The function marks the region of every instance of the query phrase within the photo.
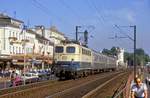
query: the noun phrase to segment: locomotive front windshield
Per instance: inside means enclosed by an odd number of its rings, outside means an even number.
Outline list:
[[[69,53],[75,53],[75,47],[71,46],[70,46],[66,48],[66,52]]]
[[[55,52],[58,53],[63,53],[64,49],[62,46],[56,46],[55,48]]]

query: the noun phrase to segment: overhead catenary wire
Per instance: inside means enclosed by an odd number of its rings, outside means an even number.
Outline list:
[[[122,30],[119,26],[115,25],[115,27],[119,29],[120,33],[121,33],[125,36],[129,38],[130,40],[134,41],[134,39],[122,31]]]
[[[41,4],[38,0],[32,0],[33,2],[32,1],[33,5],[34,6],[39,9],[47,15],[52,17],[53,15],[54,17],[54,18],[63,24],[74,25],[71,23],[70,22],[70,21],[65,20],[60,17],[55,15],[55,13],[53,13],[50,9],[49,11],[49,7],[48,9],[45,5]],[[73,36],[71,35],[75,33],[73,33],[71,34],[70,32],[69,34],[65,34],[65,35],[69,36]],[[64,26],[65,26],[66,25],[64,25]]]
[[[92,10],[94,7],[95,12],[96,11],[98,15],[97,15],[99,22],[103,23],[103,25],[106,24],[106,21],[104,17],[102,16],[105,14],[101,14],[101,12],[98,8],[94,2],[94,0],[86,0],[87,3]],[[114,36],[120,39],[123,38],[127,38],[127,37],[131,40],[132,40],[134,39],[127,34],[123,33],[123,34],[125,37]],[[113,28],[114,28],[114,24],[109,22],[108,22],[112,27]],[[122,33],[122,30],[119,28],[118,28],[120,33]],[[114,39],[116,39],[115,37]],[[118,42],[120,42],[119,40]],[[121,46],[122,46],[122,45],[121,44]]]
[[[85,1],[89,7],[91,9],[95,10],[95,11],[97,14],[97,18],[99,23],[103,25],[101,26],[105,26],[105,25],[107,22],[103,15],[105,14],[101,12],[103,11],[100,11],[96,5],[93,0],[85,0]],[[111,26],[113,25],[109,23]]]
[[[81,16],[79,16],[77,12],[70,6],[63,0],[58,0],[59,2],[69,10],[70,10],[70,11],[74,17],[78,19],[79,22],[82,22],[80,20]]]
[[[89,0],[87,1],[91,2],[91,4],[96,11],[99,17],[102,21],[103,25],[105,22],[105,20],[101,12],[97,7],[93,1],[94,0]]]
[[[56,15],[51,11],[48,9],[50,8],[48,8],[44,5],[43,4],[36,0],[31,0],[34,2],[32,3],[33,5],[34,6],[39,9],[50,17],[52,16],[57,20],[60,22],[64,23],[67,24],[65,23],[71,24],[67,22],[62,20],[62,18]]]
[[[47,16],[51,15],[49,11],[45,10],[46,9],[42,7],[41,4],[38,4],[40,3],[35,0],[31,0],[33,1],[32,5],[33,3],[33,6],[39,9],[47,15],[49,15]]]
[[[117,35],[117,34],[116,32],[114,37],[109,37],[109,39],[111,39],[115,41],[114,44],[116,46],[125,47],[125,45],[128,50],[130,46],[131,45],[130,42],[128,42],[122,39],[126,38],[128,37],[122,37],[124,36],[121,37]],[[122,45],[122,43],[123,43],[123,44]]]
[[[99,24],[100,24],[104,25],[106,22],[106,21],[101,13],[95,4],[92,0],[85,0],[85,1],[90,9],[96,10],[94,11],[97,13],[97,17]]]
[[[66,0],[58,0],[59,2],[69,10],[70,10],[70,11],[72,14],[77,20],[77,21],[81,23],[81,18],[82,18],[72,7],[67,4],[68,3],[64,1]],[[90,31],[95,29],[95,26],[91,25],[87,25],[83,24],[85,25],[79,25],[83,28],[82,29],[84,28],[88,30],[88,32],[92,32]],[[83,14],[82,13],[82,15],[83,15]]]
[[[82,25],[87,28],[88,31],[91,32],[92,32],[93,29],[94,31],[96,27],[96,26],[92,24],[93,25],[85,26],[87,25]],[[95,12],[95,9],[92,5],[90,1],[91,0],[84,0],[84,1],[88,7],[89,8],[94,10]],[[104,24],[101,18],[97,15],[96,16],[96,17],[98,21],[94,21],[97,23],[95,24],[100,24],[104,25]],[[93,36],[94,35],[89,35],[92,36],[91,38],[93,38]],[[92,12],[93,14],[93,11]],[[96,11],[96,13],[97,13],[97,12]],[[91,29],[92,30],[90,30],[90,29]],[[97,31],[95,31],[95,32],[96,32]],[[89,29],[89,30],[88,30],[88,29]]]

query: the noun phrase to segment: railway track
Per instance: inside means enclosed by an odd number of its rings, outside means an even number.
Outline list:
[[[123,74],[118,74],[118,75],[113,77],[107,81],[103,83],[91,91],[87,93],[87,94],[82,97],[83,98],[113,98],[113,97],[117,91],[124,87],[127,81],[129,74],[130,73],[121,73]]]
[[[2,94],[4,95],[0,95],[0,98],[36,98],[34,97],[41,98],[46,98],[44,97],[51,98],[74,98],[72,97],[65,97],[69,95],[68,94],[78,95],[83,96],[83,94],[85,94],[84,95],[90,91],[95,88],[103,82],[107,81],[109,76],[110,79],[111,77],[116,75],[122,72],[107,72],[109,73],[105,73],[91,76],[75,80],[59,81],[49,81],[49,84],[47,81],[44,85],[44,83],[40,85],[36,85],[32,86],[32,85],[29,87],[25,87],[21,89],[21,87],[19,90],[13,91],[7,91],[9,92]],[[74,90],[79,91],[79,89],[81,89],[82,87],[83,91],[77,92],[73,94]],[[90,83],[91,83],[94,82],[94,86],[92,87],[89,86]],[[87,89],[84,88],[87,87],[88,86],[90,87]],[[103,80],[101,83],[100,80]],[[79,98],[81,97],[77,97],[75,98]],[[80,93],[84,93],[82,94]]]
[[[47,98],[94,98],[96,97],[91,97],[91,94],[95,93],[96,90],[95,89],[95,88],[99,87],[99,89],[103,87],[103,86],[107,84],[111,81],[115,79],[120,76],[124,75],[126,73],[121,73],[117,74],[119,73],[115,73],[113,74],[109,75],[111,74],[105,75],[103,76],[93,80],[87,82],[76,86],[65,90],[54,94],[46,97]],[[90,91],[94,89],[95,90],[91,92]],[[100,98],[103,96],[98,97]],[[89,92],[90,92],[89,94],[88,92]]]
[[[45,85],[47,84],[56,82],[56,80],[47,80],[49,81],[45,81],[33,83],[31,84],[21,85],[14,87],[5,88],[0,90],[0,96],[6,94],[16,92],[22,90],[28,89],[40,86]]]

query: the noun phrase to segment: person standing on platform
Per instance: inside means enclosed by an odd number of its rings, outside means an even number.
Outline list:
[[[16,75],[15,71],[12,71],[12,72],[10,76],[11,82],[10,87],[14,86],[15,82],[14,84],[15,81],[14,81],[16,77]]]

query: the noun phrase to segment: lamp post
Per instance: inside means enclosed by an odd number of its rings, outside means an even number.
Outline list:
[[[23,70],[24,78],[23,77],[24,84],[25,86],[25,70],[26,66],[25,68],[26,64],[26,49],[25,44],[26,44],[25,40],[26,42],[25,37],[25,33],[27,28],[28,27],[24,25],[23,28],[23,41],[22,39],[23,43],[22,44],[24,52],[24,63],[23,68],[24,66]]]

